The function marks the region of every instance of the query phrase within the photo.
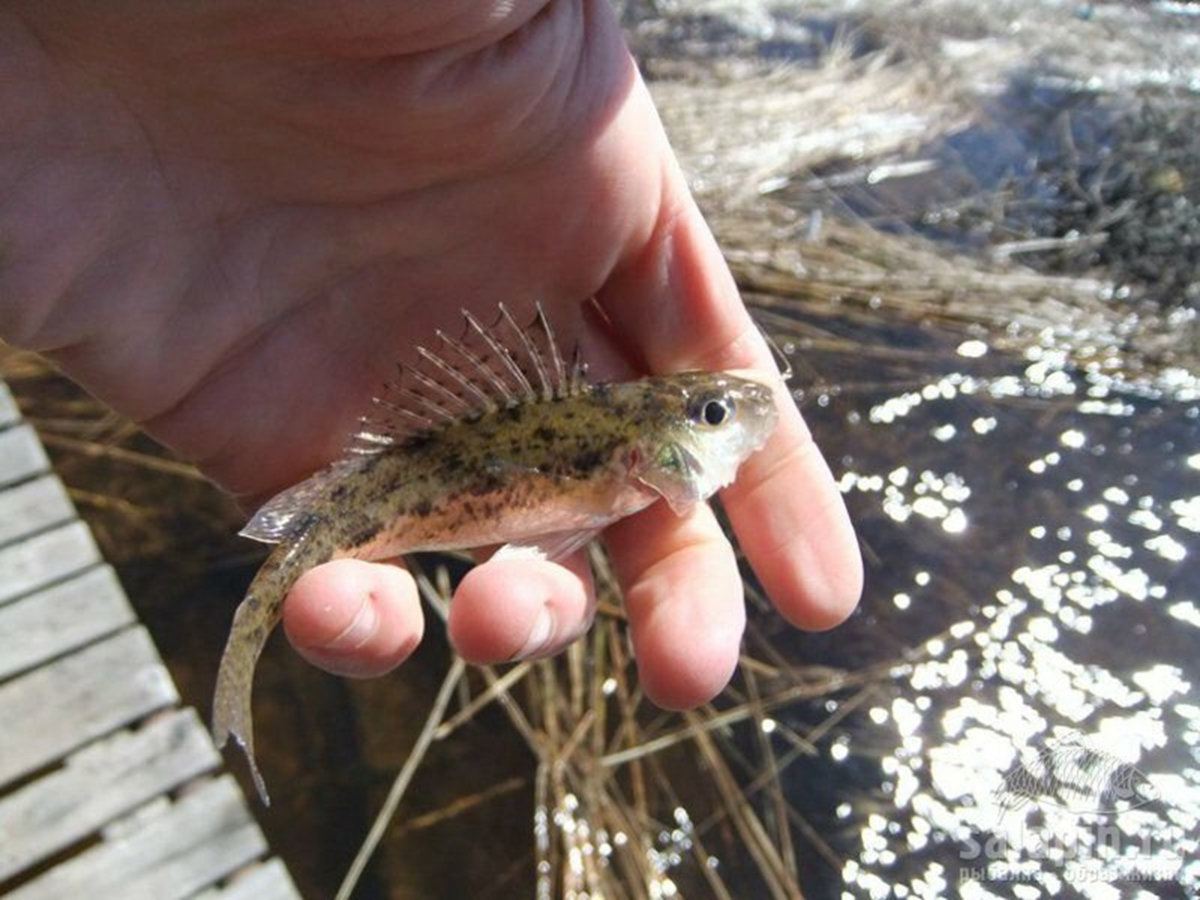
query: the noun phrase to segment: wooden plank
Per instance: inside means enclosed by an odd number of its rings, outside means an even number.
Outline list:
[[[134,623],[135,615],[111,567],[98,565],[75,577],[0,608],[0,681],[44,663]]]
[[[231,777],[226,775],[184,796],[165,812],[124,837],[97,845],[10,893],[7,900],[60,900],[74,896],[99,900],[183,900],[257,858],[266,850],[265,840],[247,812],[239,789]]]
[[[220,761],[195,713],[189,709],[157,717],[137,732],[124,731],[85,748],[67,760],[64,768],[32,783],[0,801],[0,881],[81,840],[139,804],[151,801],[159,794],[213,769]]]
[[[105,841],[121,839],[143,827],[145,821],[163,815],[170,807],[173,801],[166,793],[152,799],[128,815],[113,821],[104,826],[100,833],[100,838]]]
[[[0,786],[59,759],[80,746],[178,701],[177,693],[144,628],[138,627],[119,632],[113,637],[0,686]]]
[[[58,900],[65,897],[161,900],[202,896],[217,900],[299,900],[299,894],[280,860],[257,863],[267,846],[231,777],[209,782],[172,804],[167,793],[219,766],[221,760],[193,709],[159,714],[138,730],[113,732],[178,702],[176,691],[145,630],[140,627],[112,569],[102,562],[89,530],[78,521],[66,490],[55,476],[33,428],[24,423],[9,388],[0,380],[0,787],[68,756],[60,767],[0,798],[0,884],[87,839],[101,842],[5,895],[16,900]]]
[[[20,421],[20,412],[10,391],[5,383],[0,379],[0,429],[5,428]]]
[[[163,715],[136,732],[124,731],[81,750],[66,761],[65,767],[29,784],[0,801],[0,882],[98,831],[101,827],[161,794],[219,765],[220,759],[193,709]]]
[[[28,425],[20,425],[0,432],[0,484],[7,484],[26,479],[49,469],[49,462],[33,428]]]
[[[56,529],[38,534],[19,542],[0,548],[0,605],[101,562],[100,556],[90,532],[84,523],[76,521]]]
[[[214,888],[196,896],[193,900],[300,900],[300,895],[283,863],[277,859],[273,859],[239,874],[227,885],[222,888]]]
[[[63,485],[55,476],[48,474],[0,492],[0,545],[6,544],[55,525],[61,524],[75,517],[75,511]]]

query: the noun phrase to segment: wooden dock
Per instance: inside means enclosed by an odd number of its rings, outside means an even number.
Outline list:
[[[0,381],[0,894],[10,900],[184,900],[291,900],[299,896],[284,865],[273,858],[235,780],[220,771],[221,761],[196,710],[184,708],[147,631],[139,624],[111,568],[104,563],[86,525],[78,517],[31,427],[23,422],[6,386]]]

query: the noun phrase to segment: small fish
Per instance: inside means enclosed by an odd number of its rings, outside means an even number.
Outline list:
[[[419,361],[388,386],[342,460],[273,498],[256,513],[241,535],[278,545],[264,563],[237,610],[220,666],[214,702],[213,734],[219,748],[232,736],[244,748],[260,798],[270,803],[254,755],[251,707],[252,678],[262,648],[281,617],[284,597],[303,572],[335,558],[386,559],[413,552],[462,549],[503,543],[500,554],[559,559],[582,547],[605,527],[664,498],[679,515],[732,481],[740,464],[767,441],[777,417],[771,376],[752,372],[688,372],[621,383],[589,384],[577,347],[570,365],[564,360],[543,310],[523,328],[502,305],[498,322],[489,328],[465,311],[465,332],[457,339],[437,331],[437,351],[418,348]]]

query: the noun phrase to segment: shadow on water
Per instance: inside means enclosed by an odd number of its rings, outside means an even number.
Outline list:
[[[906,166],[891,175],[875,160],[867,173],[845,162],[813,172],[814,183],[829,186],[848,212],[879,229],[903,234],[914,233],[981,250],[1006,239],[1051,234],[1055,216],[1060,210],[1065,168],[1079,166],[1078,151],[1093,155],[1104,143],[1098,133],[1110,129],[1118,114],[1093,94],[1064,86],[1048,75],[1030,73],[1014,78],[998,96],[981,98],[971,124],[904,154]],[[803,201],[803,195],[793,195],[793,201]]]

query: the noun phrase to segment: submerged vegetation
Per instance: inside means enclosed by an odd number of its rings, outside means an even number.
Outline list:
[[[283,778],[264,827],[307,895],[330,896],[388,793],[398,809],[374,834],[381,846],[354,896],[674,897],[947,896],[979,861],[964,852],[998,826],[985,801],[1026,743],[1081,728],[1171,789],[1132,826],[1156,831],[1166,851],[1194,860],[1200,786],[1184,763],[1200,744],[1200,714],[1183,701],[1196,677],[1198,611],[1182,590],[1197,574],[1186,543],[1200,528],[1198,277],[1200,86],[1178,81],[1187,42],[1146,37],[1174,15],[1164,4],[1018,4],[1013,10],[939,2],[924,10],[890,3],[853,22],[813,10],[809,20],[756,3],[626,4],[626,19],[665,122],[748,301],[797,367],[797,396],[835,467],[863,537],[869,575],[862,611],[831,635],[797,635],[772,614],[747,571],[750,623],[735,684],[714,704],[683,716],[658,712],[639,694],[617,588],[600,552],[593,553],[600,604],[595,629],[557,660],[466,671],[435,636],[401,672],[373,683],[345,683],[316,672],[277,647],[261,692],[261,756]],[[239,515],[196,475],[31,358],[8,355],[1,367],[192,703],[205,709],[230,608],[261,552],[233,538]],[[428,606],[442,614],[461,561],[437,557],[415,568]],[[1038,859],[1010,828],[1001,863],[1033,863],[1033,882],[1059,876],[1059,893],[1089,895],[1085,884],[1062,886],[1061,859]],[[1156,871],[1152,886],[1165,897],[1196,888],[1200,873],[1182,862]],[[1123,34],[1095,60],[1098,35]]]

